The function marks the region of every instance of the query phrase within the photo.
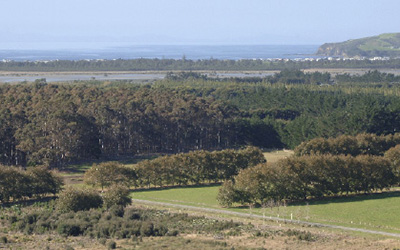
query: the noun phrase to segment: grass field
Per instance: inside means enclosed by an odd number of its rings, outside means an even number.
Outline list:
[[[286,158],[292,156],[294,152],[292,151],[294,150],[287,150],[283,149],[285,150],[277,150],[265,151],[263,154],[267,161],[267,162],[272,163],[276,162],[281,159],[284,158]]]
[[[247,213],[262,214],[269,216],[285,218],[289,219],[292,215],[294,220],[298,220],[339,225],[350,227],[355,227],[381,231],[400,233],[400,191],[379,194],[363,195],[351,197],[335,198],[317,201],[302,202],[285,206],[270,208],[256,208],[238,207],[229,208],[229,210]],[[208,186],[204,187],[196,187],[174,188],[159,190],[145,190],[132,192],[132,198],[195,206],[225,209],[219,206],[216,198],[219,186]]]
[[[61,176],[63,180],[65,185],[72,185],[77,186],[75,185],[83,186],[83,180],[85,172],[90,169],[93,165],[94,164],[98,164],[104,162],[108,162],[106,161],[101,161],[97,161],[89,162],[81,164],[76,164],[70,165],[65,169],[64,170],[59,172],[59,176]],[[150,160],[155,158],[159,156],[156,154],[150,154],[152,155],[147,155],[117,160],[114,160],[126,166],[131,167],[139,162],[143,160]]]
[[[237,206],[229,209],[229,210],[247,213],[264,214],[268,216],[287,218],[293,217],[294,220],[298,220],[331,224],[353,227],[357,227],[375,230],[400,233],[400,195],[400,191],[379,194],[329,199],[306,202],[271,208],[251,208]],[[196,206],[223,209],[227,209],[219,206],[216,198],[218,191],[219,185],[211,186],[171,188],[149,190],[132,191],[132,198]],[[91,164],[71,166],[71,171],[61,173],[67,185],[83,185],[82,181],[84,172],[91,167]],[[268,162],[272,163],[289,156],[293,155],[293,151],[287,150],[279,150],[277,151],[265,151],[264,155]],[[126,165],[132,165],[143,159],[132,159],[128,161],[119,161]]]

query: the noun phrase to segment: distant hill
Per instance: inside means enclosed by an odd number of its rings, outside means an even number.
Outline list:
[[[353,57],[400,57],[400,33],[386,33],[386,34],[358,39],[354,39],[343,42],[337,43],[326,43],[321,46],[320,47],[317,52],[317,55],[326,56]]]

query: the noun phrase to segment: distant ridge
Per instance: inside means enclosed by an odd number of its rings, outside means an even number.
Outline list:
[[[316,54],[320,56],[349,57],[353,58],[356,57],[369,57],[367,58],[376,57],[400,57],[400,33],[387,33],[381,35],[357,39],[352,39],[344,42],[336,43],[326,43],[320,46]]]

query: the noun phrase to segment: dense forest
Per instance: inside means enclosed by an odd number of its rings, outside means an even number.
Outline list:
[[[332,137],[342,135],[353,135],[364,132],[381,135],[392,134],[400,130],[400,87],[389,80],[394,78],[389,74],[369,71],[365,74],[378,74],[381,79],[378,83],[360,84],[359,78],[351,76],[344,84],[318,84],[324,79],[330,81],[330,75],[318,73],[304,73],[300,71],[283,71],[267,79],[255,82],[204,78],[196,75],[187,77],[170,78],[151,84],[141,85],[128,82],[104,82],[94,81],[70,83],[49,84],[41,80],[31,83],[11,85],[5,84],[0,86],[0,163],[7,165],[45,165],[53,167],[61,167],[71,162],[99,158],[110,158],[128,155],[155,153],[176,153],[194,150],[210,150],[239,147],[249,145],[267,148],[293,148],[302,142],[317,137]]]
[[[201,98],[174,90],[150,86],[114,87],[110,88],[84,85],[72,85],[43,84],[38,83],[31,85],[5,85],[0,89],[2,104],[0,121],[1,127],[1,160],[4,164],[25,165],[45,164],[51,166],[59,166],[71,160],[88,159],[129,154],[156,152],[178,152],[206,148],[219,148],[232,147],[238,143],[234,127],[230,128],[230,123],[237,112],[236,109],[222,104],[209,98]]]
[[[219,60],[215,59],[201,60],[190,60],[183,58],[178,60],[174,59],[149,59],[141,58],[126,60],[122,59],[110,60],[83,60],[73,61],[65,60],[43,61],[26,61],[22,62],[16,61],[0,61],[0,71],[43,71],[47,72],[78,71],[156,71],[204,70],[213,71],[217,70],[232,71],[253,70],[257,71],[262,70],[306,69],[315,68],[372,68],[376,69],[385,68],[400,68],[400,59],[380,60],[334,60],[324,59],[301,61],[283,59],[279,60],[244,59],[240,60]]]

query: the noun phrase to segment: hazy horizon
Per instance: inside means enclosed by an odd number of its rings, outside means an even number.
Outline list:
[[[117,0],[113,1],[97,0],[78,1],[42,0],[33,3],[27,0],[15,0],[2,3],[2,11],[0,31],[0,49],[73,49],[104,48],[124,46],[159,45],[321,45],[327,42],[335,42],[399,31],[400,16],[396,14],[400,6],[400,1],[392,0],[359,0],[347,1],[343,0],[331,1],[306,0],[302,1],[288,0],[246,0],[220,0],[216,1],[206,0],[198,2],[179,0],[161,1]]]

